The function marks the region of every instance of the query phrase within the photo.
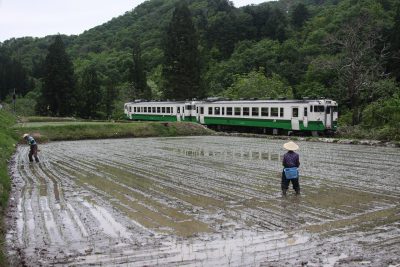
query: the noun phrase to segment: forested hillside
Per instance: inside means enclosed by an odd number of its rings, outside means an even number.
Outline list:
[[[400,138],[400,4],[395,0],[297,0],[282,0],[238,8],[225,0],[185,0],[190,11],[184,26],[194,24],[191,32],[185,32],[185,26],[180,32],[179,17],[174,21],[174,16],[187,16],[184,9],[178,8],[183,0],[149,0],[121,16],[76,36],[61,36],[67,54],[73,65],[75,108],[71,115],[94,118],[117,117],[121,115],[123,102],[138,97],[158,99],[179,95],[171,94],[171,64],[170,55],[193,60],[200,78],[185,78],[197,92],[185,95],[198,97],[219,96],[234,98],[278,98],[326,97],[338,100],[340,105],[340,126],[356,125],[361,129],[372,129],[380,138]],[[61,115],[41,105],[46,86],[46,59],[50,45],[56,41],[53,35],[43,38],[23,38],[7,40],[0,46],[0,101],[4,100],[16,87],[19,100],[18,111],[27,114],[38,112],[56,115]],[[174,33],[190,35],[198,49],[187,48],[180,56],[170,51]],[[82,101],[92,99],[96,94],[97,104],[90,104],[82,110]],[[185,77],[198,77],[189,74]],[[195,85],[190,79],[196,79]]]

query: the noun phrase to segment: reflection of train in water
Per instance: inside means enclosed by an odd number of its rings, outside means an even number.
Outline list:
[[[124,107],[124,111],[127,118],[131,120],[172,121],[190,121],[199,123],[214,128],[223,129],[246,130],[250,131],[279,133],[286,133],[307,132],[316,135],[319,133],[332,133],[337,129],[338,109],[337,102],[326,99],[317,99],[315,100],[250,100],[230,101],[222,100],[212,101],[152,102],[138,101],[126,103]]]

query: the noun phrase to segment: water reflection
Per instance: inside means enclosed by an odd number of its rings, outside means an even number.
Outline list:
[[[224,150],[224,151],[202,148],[180,148],[162,147],[161,149],[169,151],[186,156],[191,157],[197,158],[202,157],[208,157],[224,159],[231,159],[254,160],[260,160],[277,161],[281,161],[282,157],[279,153],[267,151],[261,151],[243,150],[237,151],[239,150]]]

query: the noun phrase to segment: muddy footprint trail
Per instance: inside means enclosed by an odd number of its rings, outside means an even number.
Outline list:
[[[13,182],[8,223],[7,242],[11,265],[40,266],[85,266],[89,265],[122,266],[281,266],[285,265],[332,266],[336,264],[351,266],[360,262],[372,266],[390,265],[400,261],[398,250],[400,246],[400,193],[399,189],[400,149],[337,144],[300,142],[302,196],[291,195],[285,198],[280,196],[280,174],[283,141],[229,137],[181,137],[176,138],[158,138],[57,142],[41,145],[40,164],[28,163],[28,147],[19,147],[11,167]]]

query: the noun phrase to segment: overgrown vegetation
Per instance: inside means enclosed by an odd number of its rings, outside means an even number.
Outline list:
[[[133,10],[102,25],[89,30],[78,36],[60,36],[74,67],[77,95],[81,101],[96,96],[96,105],[89,105],[83,110],[75,108],[72,113],[87,118],[122,118],[122,104],[136,97],[152,97],[156,99],[208,96],[223,96],[233,98],[264,98],[285,96],[289,98],[316,97],[333,98],[339,102],[340,117],[346,118],[339,126],[377,133],[379,138],[399,138],[392,130],[396,128],[392,118],[380,120],[379,113],[371,112],[372,107],[381,109],[380,104],[389,103],[400,94],[400,55],[400,6],[397,0],[333,0],[315,1],[297,0],[289,2],[285,0],[266,2],[262,4],[236,8],[227,0],[150,0],[143,3]],[[0,100],[11,101],[10,93],[17,87],[17,104],[25,106],[17,111],[34,116],[34,107],[42,98],[47,73],[44,62],[55,36],[49,36],[44,38],[23,38],[7,40],[0,47],[0,60],[8,64],[15,75],[3,75],[4,81],[0,86]],[[187,86],[191,91],[171,93],[177,83],[186,80],[167,71],[179,71],[177,58],[183,58],[198,68],[199,75],[188,76]],[[184,40],[194,41],[188,51],[176,43],[176,33]],[[190,32],[178,31],[182,25],[194,22]],[[182,1],[187,2],[190,12],[179,12]],[[47,106],[38,104],[43,112],[47,111]],[[13,77],[18,77],[24,83],[17,83]],[[95,94],[88,89],[97,88]],[[175,31],[168,27],[173,24]],[[192,50],[197,45],[197,51]]]
[[[6,259],[4,249],[4,231],[5,231],[2,218],[3,218],[4,214],[7,204],[11,183],[8,173],[8,163],[15,148],[16,138],[15,134],[10,128],[15,122],[14,117],[8,113],[4,111],[0,110],[0,219],[1,217],[0,226],[0,266],[6,266]]]

